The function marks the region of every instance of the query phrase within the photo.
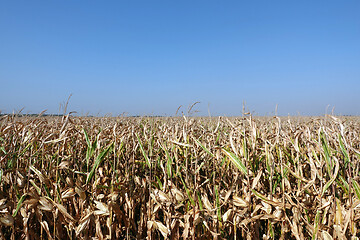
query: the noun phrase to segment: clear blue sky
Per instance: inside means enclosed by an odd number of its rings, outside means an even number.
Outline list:
[[[174,115],[180,105],[184,106],[181,110],[186,112],[189,105],[197,101],[202,102],[195,107],[201,115],[208,115],[208,107],[212,115],[241,115],[243,100],[249,110],[259,115],[272,114],[278,103],[278,113],[284,115],[322,115],[329,104],[329,111],[335,106],[335,114],[360,114],[360,1],[321,0],[301,1],[211,1],[184,0],[172,1],[142,0],[90,1],[21,1],[5,0],[0,3],[0,109],[3,113],[24,108],[24,113],[36,113],[46,109],[51,113],[59,113],[59,105],[72,93],[69,110],[84,114],[119,114],[126,112],[130,115]]]

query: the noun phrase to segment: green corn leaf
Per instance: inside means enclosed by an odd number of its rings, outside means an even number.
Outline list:
[[[325,155],[325,159],[327,166],[327,171],[330,176],[331,176],[331,171],[333,167],[332,159],[331,158],[329,149],[325,134],[324,133],[322,130],[320,133],[320,138],[321,142]]]
[[[245,133],[244,132],[243,147],[244,156],[246,160],[250,160],[249,159],[248,157],[249,157],[248,153],[247,142],[245,137]]]
[[[201,198],[200,193],[201,192],[197,191],[197,194],[199,206],[200,211],[204,210],[203,209],[203,206]]]
[[[344,191],[347,195],[349,192],[349,185],[347,181],[340,175],[338,176],[340,180],[337,179],[336,181],[339,185]]]
[[[195,202],[192,197],[191,194],[191,193],[188,188],[187,188],[185,183],[182,178],[180,174],[179,176],[182,182],[188,197],[192,205],[195,206]]]
[[[248,175],[248,171],[244,164],[241,161],[235,154],[228,151],[224,149],[222,149],[222,150],[229,158],[234,165],[242,172],[247,176]]]
[[[43,186],[48,197],[51,198],[51,195],[48,187],[46,186],[48,185],[43,184]]]
[[[325,185],[323,189],[323,191],[321,195],[321,197],[323,196],[326,191],[333,183],[337,177],[339,169],[339,163],[335,158],[335,162],[336,164],[334,174],[331,178]]]
[[[149,159],[143,147],[140,139],[138,135],[136,133],[136,136],[138,140],[141,151],[145,159],[147,166],[148,164],[149,169],[151,169],[151,164]]]
[[[1,145],[0,149],[4,154],[8,154],[7,153],[4,147],[2,146]]]
[[[199,141],[195,138],[194,137],[195,142],[206,152],[212,157],[214,157],[214,156],[205,146],[200,143],[200,141]]]
[[[106,149],[102,151],[96,159],[90,172],[87,177],[86,184],[88,184],[93,176],[94,176],[95,172],[99,166],[102,161],[108,153],[109,153],[113,146],[113,143],[111,143]]]
[[[22,205],[22,204],[27,196],[27,192],[26,194],[23,194],[20,199],[18,203],[17,204],[16,210],[15,211],[12,216],[15,217],[16,217],[16,216]]]
[[[163,190],[163,185],[161,181],[158,176],[155,176],[156,179],[160,190]]]
[[[41,195],[41,188],[37,186],[33,180],[30,180],[30,182],[34,187],[39,195]]]
[[[160,145],[163,150],[165,153],[167,157],[166,170],[169,178],[173,177],[172,176],[172,165],[173,161],[167,149],[161,145]]]
[[[195,173],[197,174],[200,170],[205,164],[205,162],[204,160],[196,170]]]
[[[341,134],[339,134],[339,142],[341,151],[344,156],[344,160],[345,166],[346,168],[349,162],[350,162],[349,155],[343,143]]]
[[[265,143],[265,151],[266,159],[265,164],[266,162],[266,168],[269,174],[270,172],[271,174],[271,165],[270,160],[271,162],[270,154],[269,152],[267,143]]]
[[[31,142],[27,144],[27,145],[22,151],[19,155],[19,157],[23,156],[25,152],[29,149],[32,144]]]
[[[354,188],[355,192],[356,195],[359,200],[360,200],[360,187],[358,183],[354,180],[352,178],[352,184]]]
[[[91,142],[88,135],[86,130],[84,129],[83,129],[85,137],[85,139],[87,143],[87,148],[88,146],[86,153],[86,157],[87,168],[88,170],[89,166],[90,159],[95,151],[95,150],[97,146],[97,138],[92,144]]]
[[[275,236],[274,230],[272,224],[272,223],[273,222],[269,221],[268,222],[269,231],[268,229],[269,233],[269,235],[272,236],[270,237],[274,239],[274,234]]]
[[[270,200],[268,198],[254,190],[253,188],[252,191],[257,197],[266,202],[269,202]]]
[[[87,131],[84,129],[83,129],[85,137],[86,143],[87,141],[88,148],[91,148],[91,143],[88,136]]]
[[[312,240],[318,239],[317,238],[317,234],[319,229],[320,217],[320,211],[318,210],[315,217],[314,228],[313,237],[312,235]]]
[[[219,197],[218,185],[215,185],[215,192],[216,198],[216,202],[217,216],[220,223],[222,220],[221,213],[221,209]]]

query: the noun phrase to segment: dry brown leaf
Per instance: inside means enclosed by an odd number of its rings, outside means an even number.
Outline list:
[[[334,231],[335,233],[339,240],[340,239],[344,239],[344,240],[346,239],[344,235],[343,234],[341,226],[340,226],[336,224],[333,225]]]
[[[14,220],[13,216],[8,213],[3,213],[5,214],[1,214],[0,219],[1,224],[5,225],[6,226],[12,226],[14,224]]]
[[[185,200],[183,193],[176,188],[174,187],[171,188],[171,192],[175,197],[175,199],[179,202],[181,202]]]
[[[5,199],[1,199],[0,202],[0,210],[5,209],[7,206],[7,200]]]
[[[205,208],[210,212],[212,212],[214,209],[212,205],[208,199],[206,195],[202,195],[201,199],[204,204]]]
[[[66,169],[72,164],[68,161],[63,161],[58,165],[58,169]]]
[[[160,232],[163,236],[164,238],[168,238],[167,237],[169,233],[169,232],[168,228],[159,221],[154,221],[155,225],[155,226]]]
[[[231,221],[230,218],[232,214],[232,209],[228,209],[223,215],[222,218],[224,222],[229,221],[227,220]]]
[[[48,224],[46,221],[41,221],[40,224],[41,226],[45,231],[47,233],[48,239],[51,239],[49,240],[53,239],[50,232]]]
[[[244,200],[241,198],[237,196],[233,196],[233,202],[235,206],[239,207],[244,208],[248,206],[248,203]]]
[[[250,188],[255,189],[258,184],[260,180],[263,175],[263,172],[261,171],[259,171],[257,175],[254,179],[252,183],[252,187]]]
[[[80,199],[84,201],[86,198],[86,194],[84,190],[80,187],[76,186],[78,187],[75,187],[75,192],[79,195]]]
[[[62,205],[58,203],[55,203],[55,205],[57,208],[61,213],[64,217],[67,222],[74,222],[75,220],[67,211],[65,207]]]
[[[76,227],[75,232],[77,236],[86,228],[87,228],[90,222],[91,217],[93,213],[93,212],[90,211],[87,215],[80,219],[79,223],[80,224]]]
[[[280,220],[283,216],[283,211],[280,207],[276,207],[276,208],[273,214],[275,218]]]
[[[76,195],[75,189],[73,188],[68,188],[68,189],[63,192],[62,191],[61,198],[64,199],[70,198]]]
[[[323,231],[321,232],[323,240],[333,240],[333,238],[327,231]]]
[[[97,236],[99,240],[103,240],[104,238],[101,227],[101,223],[100,222],[99,217],[96,217],[95,221],[96,227],[96,236]]]
[[[233,191],[232,187],[230,190],[229,189],[225,195],[224,199],[223,204],[226,204]]]
[[[260,209],[264,210],[267,214],[270,214],[272,211],[272,206],[269,204],[263,201],[261,201],[261,204],[264,206]]]
[[[39,202],[38,208],[44,211],[51,211],[53,210],[53,206],[52,202],[48,200],[48,199],[44,197],[40,197]]]
[[[154,195],[154,199],[155,199],[161,202],[166,203],[170,201],[170,200],[166,194],[160,190],[156,189],[154,191],[153,197]]]
[[[99,201],[94,200],[95,204],[95,207],[99,210],[94,211],[95,216],[96,215],[100,215],[104,216],[109,215],[109,210],[108,206],[103,203]]]

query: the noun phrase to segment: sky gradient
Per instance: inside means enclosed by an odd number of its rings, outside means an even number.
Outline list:
[[[114,116],[125,112],[129,115],[174,115],[178,107],[185,113],[192,103],[199,101],[195,108],[197,115],[219,115],[234,116],[241,115],[244,100],[247,109],[257,115],[273,115],[277,104],[279,115],[323,115],[328,107],[328,113],[335,107],[334,114],[360,115],[360,1],[214,1],[210,0],[202,1],[144,1],[137,0],[119,1],[14,1],[6,0],[0,2],[0,110],[5,114],[24,108],[23,113],[37,113],[45,110],[49,113],[59,113],[59,104],[65,102],[72,93],[68,109],[82,115],[102,115],[110,113]]]

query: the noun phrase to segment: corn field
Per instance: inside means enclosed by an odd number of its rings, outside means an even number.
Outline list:
[[[356,117],[325,116],[321,117],[254,117],[249,116],[233,118],[170,117],[166,118],[146,117],[76,117],[69,115],[61,117],[32,117],[9,115],[0,117],[0,238],[6,239],[234,239],[357,239],[360,235],[360,119]]]

